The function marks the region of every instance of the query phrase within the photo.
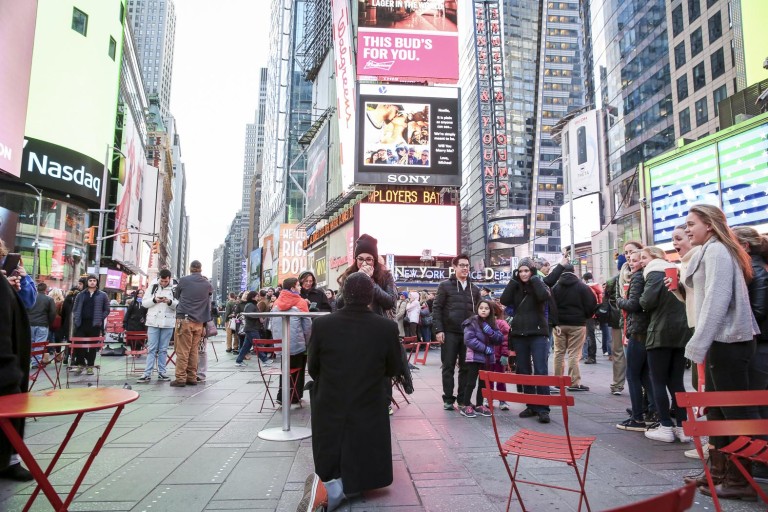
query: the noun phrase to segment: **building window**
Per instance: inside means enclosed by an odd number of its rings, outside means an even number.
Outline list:
[[[683,100],[688,97],[688,90],[687,73],[681,77],[677,79],[677,88],[678,102]]]
[[[690,132],[691,128],[690,119],[690,108],[686,108],[679,112],[679,116],[680,136]]]
[[[112,37],[110,36],[108,53],[110,58],[114,61],[116,57],[116,40]]]
[[[674,49],[674,54],[675,66],[677,70],[686,63],[686,58],[685,41],[680,42]]]
[[[724,52],[722,48],[718,49],[718,50],[711,54],[711,70],[712,80],[722,75],[725,71]]]
[[[683,32],[684,28],[683,13],[681,4],[672,11],[672,15],[673,35],[676,36]]]
[[[88,15],[75,7],[73,9],[72,23],[71,28],[77,32],[78,32],[84,36],[87,36]]]
[[[720,0],[707,0],[707,8],[709,8],[711,7],[719,1]]]
[[[688,0],[688,7],[689,23],[691,23],[700,17],[701,11],[700,0]]]
[[[713,92],[713,97],[714,113],[717,117],[719,114],[719,102],[727,98],[727,85],[724,84]]]
[[[707,98],[705,97],[695,102],[695,110],[696,120],[697,126],[700,126],[708,121],[708,117]]]
[[[693,69],[693,77],[694,91],[697,91],[706,85],[705,68],[703,61],[697,65]]]
[[[709,18],[708,25],[709,39],[709,43],[711,44],[722,36],[722,26],[721,15],[719,11],[716,14]]]
[[[691,56],[692,58],[698,54],[703,50],[703,41],[702,30],[703,29],[699,28],[691,33]]]

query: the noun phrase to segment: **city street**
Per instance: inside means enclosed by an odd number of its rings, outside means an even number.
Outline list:
[[[159,511],[295,510],[302,493],[305,476],[313,469],[311,439],[289,443],[267,442],[256,437],[259,429],[281,425],[280,413],[266,409],[258,413],[264,390],[253,359],[248,369],[235,369],[233,355],[224,352],[223,338],[215,339],[218,363],[210,347],[208,381],[195,387],[172,388],[166,383],[135,384],[136,377],[126,378],[124,357],[104,357],[100,386],[122,387],[127,381],[142,397],[127,406],[85,480],[70,510]],[[431,352],[426,365],[414,373],[415,394],[392,416],[394,485],[344,504],[343,511],[503,511],[509,484],[494,441],[490,418],[467,418],[441,408],[439,351]],[[577,394],[570,416],[573,435],[596,435],[586,484],[593,511],[644,499],[682,485],[682,476],[700,467],[699,462],[684,457],[681,443],[667,444],[646,440],[641,433],[618,431],[613,425],[624,418],[629,397],[609,394],[611,366],[606,357],[598,356],[598,364],[582,366],[583,381],[592,391]],[[62,493],[72,484],[109,412],[87,414],[52,476],[53,485]],[[68,416],[27,422],[26,441],[43,465],[51,458],[72,419]],[[529,509],[543,511],[576,511],[577,498],[569,493],[523,486],[521,491]],[[525,461],[521,464],[523,476],[571,485],[576,482],[567,466]],[[34,486],[3,481],[0,485],[0,511],[21,511]],[[551,425],[518,419],[519,405],[508,412],[500,412],[507,435],[519,427],[559,433],[562,425],[560,412],[553,410]],[[725,511],[754,511],[766,509],[761,503],[722,502]],[[309,426],[309,406],[292,410],[293,425]],[[714,510],[711,500],[698,494],[692,511]],[[51,510],[44,497],[39,496],[32,511]],[[84,386],[85,377],[78,377],[78,386]],[[35,391],[47,389],[38,382]]]

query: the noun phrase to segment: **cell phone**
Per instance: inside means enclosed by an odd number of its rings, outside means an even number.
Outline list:
[[[21,261],[21,257],[19,253],[8,253],[5,258],[3,269],[7,276],[11,276],[13,272],[17,269]]]

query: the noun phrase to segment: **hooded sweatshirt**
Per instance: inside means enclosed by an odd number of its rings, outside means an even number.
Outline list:
[[[290,355],[294,355],[302,353],[306,351],[306,344],[310,337],[311,331],[311,319],[307,317],[290,317]],[[299,294],[290,290],[283,290],[275,302],[272,311],[297,311],[308,312],[309,310],[305,299]],[[272,323],[273,339],[284,339],[283,332],[283,320],[276,317]]]
[[[558,324],[564,326],[582,326],[586,325],[586,320],[593,316],[597,303],[595,295],[587,284],[582,281],[573,272],[563,272],[558,282],[552,289],[554,299],[558,309]]]

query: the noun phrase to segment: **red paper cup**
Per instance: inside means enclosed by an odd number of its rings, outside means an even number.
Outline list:
[[[678,281],[679,277],[677,268],[672,267],[672,268],[665,268],[665,276],[672,280],[669,286],[669,290],[673,291],[677,290],[678,286]]]

